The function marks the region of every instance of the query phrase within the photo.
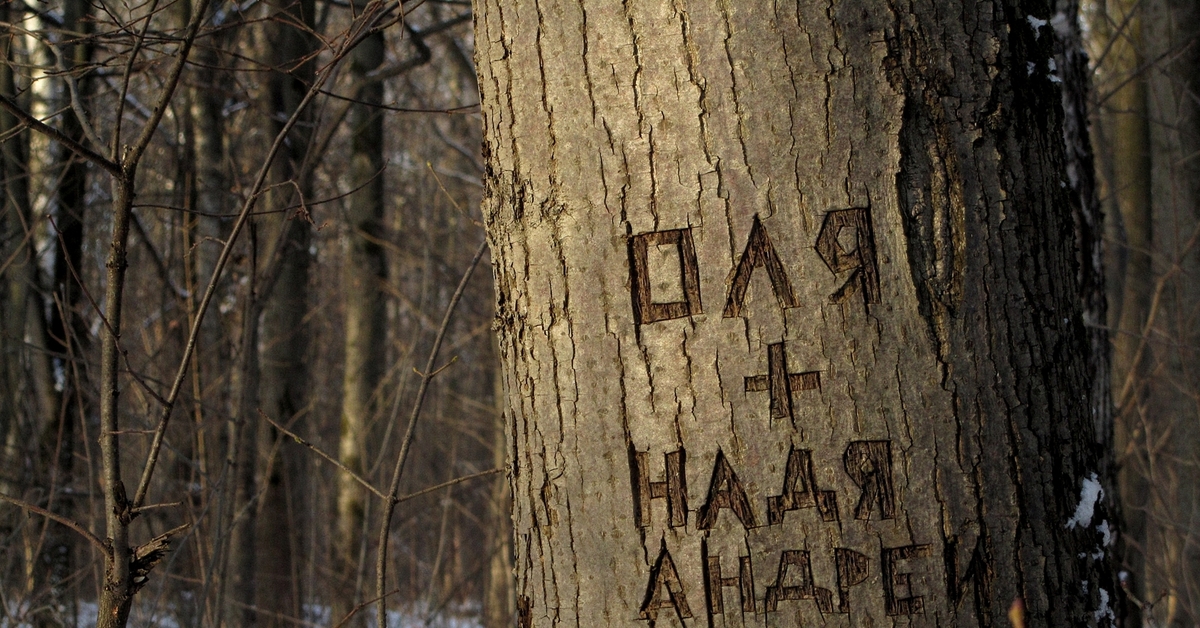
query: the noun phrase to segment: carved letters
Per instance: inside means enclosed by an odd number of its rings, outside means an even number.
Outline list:
[[[735,588],[739,594],[741,612],[756,612],[753,574],[750,556],[739,556],[737,577],[723,577],[721,566],[721,557],[708,554],[707,541],[702,541],[701,549],[704,561],[706,594],[710,624],[713,614],[724,614],[723,588],[728,587]]]
[[[664,454],[665,480],[660,482],[650,481],[649,453],[632,450],[632,444],[630,453],[632,460],[631,468],[635,516],[635,524],[642,529],[651,523],[651,501],[655,499],[667,499],[668,523],[671,528],[685,526],[687,521],[686,452],[682,449]]]
[[[868,575],[868,559],[865,555],[853,550],[845,548],[835,548],[835,555],[839,599],[837,613],[849,613],[850,608],[849,599],[849,588],[865,581]]]
[[[966,566],[960,575],[959,559],[958,559],[960,540],[957,536],[951,536],[945,540],[943,555],[945,563],[948,597],[955,607],[959,606],[966,592],[966,586],[971,585],[973,589],[975,609],[976,614],[981,617],[985,614],[984,600],[991,598],[991,592],[989,551],[986,534],[980,534],[977,538]]]
[[[630,286],[635,322],[639,325],[702,314],[698,262],[692,236],[692,227],[649,232],[631,236],[629,240]],[[881,303],[881,288],[875,241],[869,208],[859,207],[829,211],[825,214],[813,248],[834,275],[851,272],[840,287],[830,295],[830,302],[843,303],[855,293],[861,294],[865,306]],[[733,270],[722,318],[742,317],[747,293],[755,269],[765,267],[779,307],[783,309],[800,307],[800,303],[780,257],[757,213],[753,218],[746,244]],[[650,275],[649,250],[650,246],[674,245],[679,268],[679,282],[683,299],[670,302],[655,302]]]
[[[702,313],[699,283],[699,272],[690,228],[645,233],[633,236],[629,243],[631,287],[634,317],[637,325],[684,317]],[[680,268],[680,279],[684,300],[666,303],[653,302],[649,272],[648,253],[650,245],[664,245],[675,244]]]
[[[686,468],[686,452],[683,448],[663,454],[663,480],[653,480],[654,471],[650,453],[637,451],[631,447],[629,453],[635,524],[640,529],[652,524],[651,505],[654,500],[665,500],[668,527],[677,528],[687,526],[688,508]],[[860,490],[854,510],[854,518],[867,521],[877,511],[880,519],[894,519],[897,515],[890,441],[851,441],[842,456],[845,473]],[[818,488],[811,450],[799,449],[792,445],[787,456],[781,492],[766,499],[767,525],[783,525],[785,513],[793,510],[815,508],[823,522],[840,521],[836,492]],[[700,530],[712,530],[722,509],[729,509],[747,531],[757,526],[756,518],[748,495],[735,470],[722,450],[718,448],[704,503],[697,511],[696,527]]]
[[[722,508],[730,508],[746,530],[755,527],[755,521],[749,500],[736,474],[725,458],[724,452],[718,449],[706,501],[698,513],[697,527],[704,531],[713,527]]]
[[[700,549],[705,602],[710,626],[717,625],[713,618],[728,612],[757,613],[759,599],[765,612],[777,612],[781,602],[811,600],[821,614],[845,614],[851,611],[850,589],[867,581],[872,563],[865,554],[850,548],[834,547],[832,560],[837,572],[834,589],[816,586],[810,549],[785,549],[780,552],[774,581],[757,599],[751,555],[737,556],[736,566],[709,552],[707,531],[713,530],[723,508],[731,511],[746,532],[757,528],[751,500],[728,457],[718,447],[704,503],[697,511],[695,528],[705,532]],[[876,511],[880,519],[894,519],[899,514],[893,484],[893,465],[890,440],[851,441],[842,454],[842,467],[860,491],[854,510],[855,519],[868,521]],[[650,505],[652,500],[665,499],[669,528],[687,527],[686,451],[682,448],[663,454],[663,480],[652,482],[651,454],[630,448],[630,458],[636,526],[644,529],[651,525]],[[767,526],[784,525],[787,511],[815,508],[822,522],[840,523],[836,492],[818,487],[811,449],[789,448],[780,494],[766,497]],[[913,592],[911,571],[905,571],[902,561],[931,557],[931,545],[923,544],[881,549],[879,565],[885,609],[889,616],[923,614],[925,597]],[[692,617],[686,594],[665,538],[652,570],[640,616],[653,622],[662,608],[673,608],[680,618]],[[947,541],[945,551],[948,597],[957,606],[969,584],[974,584],[978,608],[980,595],[987,595],[986,542],[981,535],[963,572],[959,570],[956,536]],[[738,593],[738,605],[726,607],[726,588]]]
[[[800,305],[782,264],[759,218],[755,214],[745,249],[737,264],[722,317],[729,318],[740,316],[753,271],[758,267],[765,266],[775,295],[781,308],[793,308]]]
[[[801,550],[786,550],[781,553],[776,583],[766,588],[765,607],[767,612],[777,611],[780,600],[814,600],[822,614],[833,613],[832,594],[828,589],[814,586],[809,552]],[[794,584],[784,584],[789,582]]]
[[[788,511],[803,508],[817,508],[823,521],[837,521],[838,517],[836,494],[832,491],[822,491],[817,488],[813,468],[810,450],[798,449],[793,445],[788,456],[782,494],[768,498],[768,525],[775,525],[783,523],[784,513]]]
[[[757,600],[763,601],[763,612],[779,612],[780,602],[811,600],[822,615],[851,613],[850,589],[868,581],[871,562],[866,555],[848,548],[834,547],[833,558],[836,569],[836,606],[831,589],[816,585],[812,568],[812,555],[809,550],[787,549],[780,552],[774,582],[767,586],[760,597],[755,585],[751,556],[738,556],[737,575],[726,575],[721,556],[710,554],[707,540],[702,539],[699,553],[704,574],[704,588],[709,627],[717,625],[717,617],[729,612],[758,613]],[[924,612],[924,597],[913,592],[911,573],[901,571],[900,561],[931,557],[930,544],[881,548],[880,571],[885,612],[890,616],[920,614]],[[686,593],[664,539],[651,573],[645,599],[641,607],[640,617],[654,622],[660,609],[672,608],[682,620],[692,616]],[[725,589],[737,591],[738,605],[725,606]],[[913,571],[923,569],[914,565]]]
[[[663,608],[673,608],[681,621],[692,616],[686,596],[673,560],[667,549],[665,539],[662,540],[660,553],[651,571],[650,581],[645,598],[640,610],[640,618],[653,621],[657,619],[658,611]]]
[[[784,342],[768,344],[768,374],[744,377],[744,388],[746,392],[769,391],[771,419],[788,419],[794,421],[792,398],[792,392],[798,390],[815,390],[820,388],[820,372],[814,371],[792,373],[788,372]]]
[[[688,535],[700,531],[700,564],[687,564],[688,554],[680,553],[686,575],[701,572],[704,600],[710,628],[726,613],[779,612],[781,601],[810,602],[820,615],[851,613],[851,589],[868,582],[881,582],[883,607],[889,617],[924,614],[928,583],[912,575],[929,573],[930,565],[911,565],[905,562],[931,557],[931,545],[913,544],[900,547],[879,547],[878,564],[858,550],[837,546],[836,535],[848,526],[872,531],[871,519],[894,520],[900,515],[894,480],[891,442],[886,440],[849,441],[840,457],[845,476],[835,480],[826,474],[837,458],[790,444],[779,494],[765,496],[766,526],[793,526],[805,538],[788,549],[779,549],[778,540],[792,537],[775,533],[763,537],[773,548],[768,558],[755,554],[756,509],[765,505],[757,494],[753,503],[745,487],[758,491],[761,467],[747,471],[745,486],[724,451],[718,447],[703,503],[695,512],[694,529],[688,523],[687,451],[639,451],[630,443],[629,456],[634,525],[643,533],[652,526],[663,533],[638,616],[654,625],[664,608],[682,623],[693,617],[685,586],[666,542],[689,544]],[[629,238],[630,288],[634,322],[643,325],[702,314],[699,265],[693,235],[706,242],[689,227],[636,234]],[[861,297],[865,309],[882,301],[878,256],[869,207],[833,210],[824,214],[812,248],[841,285],[829,295],[829,302],[840,304]],[[731,272],[722,319],[747,316],[747,297],[755,270],[764,269],[775,300],[765,299],[767,307],[798,308],[801,302],[779,254],[759,216],[754,215],[743,250]],[[791,371],[784,341],[767,344],[767,372],[742,376],[744,392],[767,392],[771,420],[795,420],[797,393],[822,390],[821,370]],[[951,605],[959,605],[973,584],[977,609],[989,590],[986,535],[981,535],[962,566],[957,536],[945,541],[945,585]],[[709,551],[710,535],[721,535],[716,526],[726,508],[738,520],[746,549],[722,556]],[[843,504],[853,504],[853,520],[841,521],[837,493],[817,486],[816,457],[824,467],[825,487],[857,488],[857,497]],[[775,581],[756,591],[753,561],[761,560],[759,579]],[[528,598],[521,598],[519,616],[527,624],[530,616]],[[819,578],[837,580],[819,587],[814,578],[814,557]],[[815,510],[811,513],[787,515],[788,511]],[[766,450],[751,448],[750,455],[759,456]],[[651,513],[660,506],[658,523]],[[730,539],[722,539],[720,547],[728,548]]]
[[[855,519],[868,520],[877,503],[882,519],[893,519],[896,515],[896,511],[892,477],[892,461],[889,441],[852,441],[844,453],[844,464],[846,472],[849,476],[862,491],[854,512]]]
[[[911,573],[900,573],[897,561],[931,556],[930,545],[912,545],[895,548],[884,548],[881,555],[885,608],[887,615],[892,616],[919,614],[923,613],[923,597],[911,594]]]
[[[834,275],[853,270],[841,287],[830,296],[832,302],[842,303],[856,291],[860,292],[865,305],[881,303],[880,286],[874,239],[869,210],[863,207],[831,211],[826,214],[814,248]],[[854,248],[848,251],[840,241],[841,232],[849,227],[854,229]]]

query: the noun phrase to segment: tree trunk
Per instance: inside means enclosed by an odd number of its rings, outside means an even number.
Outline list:
[[[67,517],[75,517],[73,493],[59,489],[74,485],[76,427],[86,422],[91,386],[88,380],[89,318],[83,312],[85,301],[82,279],[86,263],[83,248],[89,182],[87,162],[64,146],[54,143],[51,175],[58,184],[53,187],[51,204],[53,251],[52,294],[42,294],[42,309],[50,314],[45,330],[51,370],[43,375],[59,385],[54,410],[40,426],[39,478],[57,492],[50,495],[46,507]],[[68,77],[55,87],[54,109],[69,108],[72,96],[65,81],[75,80],[77,98],[83,103],[90,102],[90,80],[82,70],[91,64],[92,46],[88,36],[93,29],[91,4],[84,0],[69,0],[63,3],[62,30],[73,34],[60,42],[60,52]],[[59,526],[49,526],[41,557],[44,582],[56,603],[60,585],[74,570],[72,558],[73,534]],[[60,130],[68,137],[84,143],[82,126],[75,112],[69,111],[61,119]],[[38,627],[56,625],[57,621],[50,612],[40,612],[35,622]]]
[[[1059,78],[1049,61],[1054,39],[1046,3],[851,0],[838,4],[666,4],[484,0],[476,4],[476,40],[489,175],[484,210],[493,254],[512,453],[519,625],[805,625],[843,614],[853,626],[911,619],[929,625],[1004,625],[1015,599],[1022,599],[1031,625],[1109,624],[1120,609],[1106,549],[1114,528],[1098,498],[1102,454],[1089,408],[1087,347],[1062,134]]]
[[[1153,482],[1149,497],[1146,534],[1147,572],[1145,577],[1147,600],[1156,602],[1150,615],[1159,626],[1196,626],[1200,621],[1200,512],[1200,381],[1200,326],[1196,323],[1200,308],[1200,105],[1197,101],[1200,85],[1200,7],[1192,0],[1151,0],[1144,5],[1146,32],[1155,35],[1146,39],[1145,57],[1159,61],[1147,74],[1147,120],[1154,121],[1149,130],[1150,177],[1152,202],[1150,219],[1155,263],[1152,288],[1162,285],[1160,305],[1149,328],[1146,371],[1151,392],[1144,426],[1149,477]]]
[[[483,608],[484,612],[483,622],[484,628],[511,628],[514,620],[512,536],[512,498],[506,475],[498,475],[491,483],[489,506],[487,512],[490,532],[486,547],[489,553],[486,573]],[[495,397],[497,404],[496,422],[492,440],[494,466],[499,467],[504,465],[508,447],[505,434],[505,420],[500,372],[495,379]]]
[[[27,401],[29,381],[26,376],[25,325],[30,286],[35,285],[34,246],[26,238],[33,226],[29,193],[29,133],[20,131],[18,121],[7,111],[0,111],[0,174],[0,192],[3,196],[0,212],[0,309],[0,493],[16,497],[20,494],[22,475],[21,442],[28,429],[29,414],[24,408],[38,405]],[[13,100],[18,96],[13,69],[19,62],[11,36],[0,39],[0,94]],[[0,11],[5,21],[16,22],[21,18],[20,10],[7,3]],[[5,520],[4,533],[12,531]]]
[[[243,374],[256,392],[242,404],[238,418],[240,433],[234,447],[239,448],[235,510],[238,516],[231,539],[230,569],[233,577],[227,617],[236,618],[231,625],[279,625],[284,618],[300,616],[292,556],[293,523],[289,515],[286,475],[295,473],[294,449],[274,447],[280,435],[257,415],[259,411],[294,430],[308,405],[307,339],[304,321],[308,308],[311,225],[305,204],[311,197],[311,182],[297,179],[308,156],[311,124],[299,124],[289,136],[284,150],[272,164],[264,206],[271,212],[255,221],[259,242],[252,241],[258,274],[247,315],[252,318],[244,325],[243,352],[257,352],[255,365],[247,363]],[[264,52],[271,65],[265,101],[272,138],[294,113],[313,79],[314,67],[309,57],[318,47],[311,35],[315,16],[312,0],[271,2],[268,9],[272,16],[265,30]],[[250,326],[258,326],[257,334],[251,333]],[[270,612],[261,614],[255,609],[263,608]]]
[[[365,39],[352,53],[350,67],[352,80],[363,87],[358,91],[358,101],[350,107],[347,117],[352,147],[347,187],[354,191],[347,199],[342,271],[345,315],[345,363],[338,457],[342,463],[361,475],[368,455],[366,444],[371,441],[369,427],[379,408],[378,394],[386,363],[386,308],[382,290],[386,280],[386,260],[384,250],[384,143],[382,110],[377,107],[383,101],[383,84],[368,75],[384,61],[385,45],[383,33],[376,33]],[[358,602],[357,579],[367,493],[352,477],[344,473],[337,476],[337,521],[335,545],[339,574],[344,584],[333,604],[334,621],[341,620]],[[358,617],[354,625],[364,625],[364,617]]]
[[[1099,124],[1110,160],[1102,170],[1109,194],[1109,230],[1112,307],[1108,319],[1114,331],[1112,379],[1116,412],[1114,441],[1119,469],[1118,484],[1123,511],[1123,567],[1133,574],[1130,585],[1139,597],[1145,597],[1145,551],[1149,481],[1145,444],[1144,405],[1147,397],[1143,330],[1150,305],[1153,280],[1150,254],[1152,243],[1149,132],[1146,104],[1146,77],[1143,70],[1142,15],[1134,0],[1109,0],[1106,14],[1120,26],[1114,33],[1106,25],[1102,37],[1112,42],[1100,76],[1112,92]]]

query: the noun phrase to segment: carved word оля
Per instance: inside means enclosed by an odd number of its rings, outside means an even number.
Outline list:
[[[639,325],[692,316],[702,313],[699,275],[700,271],[692,236],[693,227],[649,232],[631,236],[629,242],[631,298],[635,322]],[[813,248],[832,273],[839,275],[849,272],[844,282],[830,297],[830,302],[843,303],[854,293],[860,293],[865,307],[881,302],[879,275],[870,215],[868,208],[851,208],[826,212]],[[782,262],[761,220],[755,214],[744,250],[734,268],[723,312],[724,319],[742,316],[750,281],[755,270],[764,266],[780,309],[795,308],[801,305]],[[650,277],[649,248],[651,244],[660,247],[673,245],[679,271],[679,286],[683,299],[667,302],[655,302]],[[854,247],[848,250],[842,245],[841,236],[844,229],[854,229]]]

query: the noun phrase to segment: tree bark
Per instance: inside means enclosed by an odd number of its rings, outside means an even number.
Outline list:
[[[1121,609],[1107,554],[1114,524],[1097,498],[1103,457],[1089,403],[1087,345],[1063,144],[1059,77],[1049,62],[1054,44],[1046,3],[852,0],[836,4],[619,3],[482,0],[476,4],[476,39],[488,173],[484,212],[492,248],[512,454],[519,625],[805,625],[841,614],[854,626],[910,619],[922,624],[1005,625],[1013,600],[1022,599],[1030,625],[1110,624]]]

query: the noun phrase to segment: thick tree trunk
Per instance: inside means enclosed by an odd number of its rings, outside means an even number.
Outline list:
[[[1063,143],[1059,78],[1049,61],[1054,38],[1046,3],[851,0],[837,4],[537,2],[486,0],[477,3],[476,38],[489,173],[484,210],[492,245],[511,440],[519,625],[804,625],[841,615],[853,626],[912,619],[922,624],[1004,625],[1013,600],[1022,598],[1031,625],[1109,624],[1120,609],[1106,553],[1113,525],[1097,501],[1102,454],[1089,406],[1087,346]]]

